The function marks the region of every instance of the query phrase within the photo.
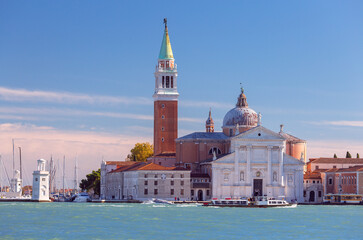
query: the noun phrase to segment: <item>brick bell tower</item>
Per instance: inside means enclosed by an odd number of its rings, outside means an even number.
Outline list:
[[[178,120],[178,98],[179,94],[177,90],[177,65],[175,64],[169,37],[167,25],[167,18],[164,19],[165,28],[161,47],[158,59],[158,65],[156,66],[155,77],[155,92],[153,96],[154,102],[154,157],[161,155],[170,154],[174,153],[175,157],[176,148],[175,139],[177,138]]]

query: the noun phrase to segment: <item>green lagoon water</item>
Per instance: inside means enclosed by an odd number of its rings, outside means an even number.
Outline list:
[[[363,206],[299,206],[295,208],[270,208],[266,209],[244,208],[217,208],[192,205],[169,205],[102,203],[0,203],[0,239],[363,239]]]

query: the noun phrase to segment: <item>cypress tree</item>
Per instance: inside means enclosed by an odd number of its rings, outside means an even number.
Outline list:
[[[357,153],[357,158],[360,158],[359,153]]]
[[[347,151],[346,156],[346,158],[352,158],[351,153],[350,155],[349,151]]]
[[[337,158],[337,156],[338,155],[334,154],[334,158]]]

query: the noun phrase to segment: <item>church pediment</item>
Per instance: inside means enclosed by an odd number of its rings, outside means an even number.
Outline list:
[[[231,138],[233,140],[272,140],[283,141],[286,140],[277,133],[273,132],[273,131],[261,126],[258,126],[256,127],[241,133]]]
[[[284,153],[283,160],[284,158],[284,164],[292,164],[305,165],[304,162]]]

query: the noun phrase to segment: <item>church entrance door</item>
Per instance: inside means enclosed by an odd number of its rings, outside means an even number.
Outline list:
[[[263,195],[262,188],[262,181],[264,180],[260,179],[254,179],[253,182],[253,196],[261,196]]]
[[[204,191],[200,190],[198,192],[198,201],[203,201],[203,192]]]

